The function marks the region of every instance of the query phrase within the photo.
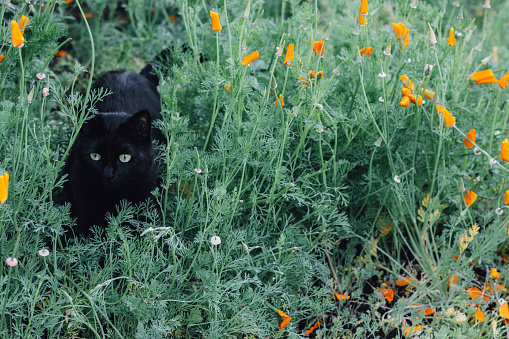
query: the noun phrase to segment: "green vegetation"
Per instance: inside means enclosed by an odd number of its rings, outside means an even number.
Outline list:
[[[0,66],[0,174],[9,173],[8,199],[0,206],[0,338],[301,338],[318,321],[311,338],[399,338],[421,332],[421,337],[499,337],[508,335],[506,243],[509,236],[505,201],[509,169],[500,157],[503,139],[509,138],[507,101],[509,88],[501,89],[496,82],[477,85],[470,78],[474,72],[491,69],[502,85],[509,58],[507,27],[508,2],[498,2],[485,9],[479,1],[370,1],[366,25],[358,26],[360,0],[280,1],[242,0],[115,1],[93,0],[82,3],[51,0],[1,5]],[[122,203],[107,229],[95,229],[89,239],[74,238],[68,204],[63,201],[61,172],[74,139],[87,117],[86,109],[105,94],[89,90],[95,77],[117,68],[138,71],[169,46],[174,51],[157,62],[164,119],[158,124],[169,142],[159,148],[161,186],[154,193],[155,199],[139,206]],[[24,32],[24,47],[15,48],[11,39],[11,20],[18,22],[23,14],[31,19]],[[425,89],[434,92],[433,100],[424,97],[422,105],[400,106],[411,98],[418,102]],[[212,32],[210,11],[218,12],[222,31]],[[462,141],[475,128],[475,145],[468,149]],[[260,56],[245,67],[243,58],[257,50]],[[280,310],[293,319],[282,330]],[[464,199],[467,191],[476,192],[477,200]],[[409,92],[401,93],[403,74]],[[294,44],[294,57],[287,53],[289,44]],[[452,27],[456,33],[454,46],[449,34]],[[438,42],[430,45],[430,29]],[[222,243],[210,241],[217,234]]]

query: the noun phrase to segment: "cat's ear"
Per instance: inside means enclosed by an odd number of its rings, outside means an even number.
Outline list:
[[[150,113],[146,110],[142,110],[130,117],[127,123],[128,124],[131,135],[142,138],[150,138],[151,134],[151,118]]]

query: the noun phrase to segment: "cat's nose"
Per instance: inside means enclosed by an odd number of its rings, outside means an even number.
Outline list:
[[[103,173],[103,177],[108,181],[111,181],[114,177],[114,170],[112,166],[108,165],[109,166],[104,167]]]

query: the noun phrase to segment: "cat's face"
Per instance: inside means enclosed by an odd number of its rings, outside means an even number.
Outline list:
[[[154,151],[151,139],[151,117],[147,111],[141,111],[132,116],[125,113],[113,113],[97,114],[90,120],[85,123],[81,132],[78,147],[78,154],[80,165],[79,171],[90,181],[90,185],[98,186],[108,190],[128,189],[129,183],[138,182],[148,173],[153,164],[154,158]]]

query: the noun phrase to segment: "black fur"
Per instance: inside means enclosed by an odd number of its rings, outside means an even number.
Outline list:
[[[152,120],[160,119],[161,105],[156,83],[137,73],[121,71],[107,72],[95,83],[94,88],[104,87],[113,92],[96,105],[98,113],[84,124],[73,146],[64,170],[68,175],[68,181],[63,189],[67,199],[72,205],[70,214],[77,219],[77,226],[74,230],[75,233],[88,233],[91,225],[106,226],[105,216],[107,212],[115,213],[117,204],[123,199],[135,203],[144,201],[156,186],[156,165],[154,161],[155,155],[152,139],[162,140],[162,135],[160,131],[151,127]],[[122,162],[119,158],[123,153],[132,156],[128,162]],[[95,154],[100,154],[100,160]]]

